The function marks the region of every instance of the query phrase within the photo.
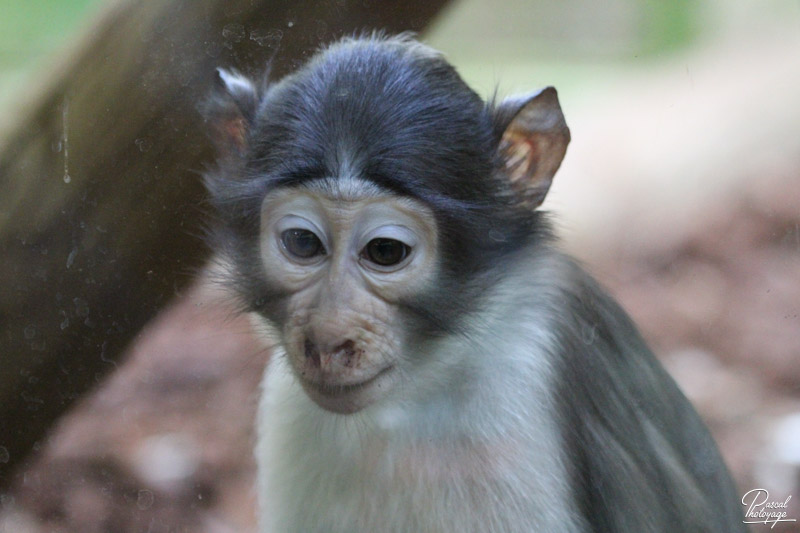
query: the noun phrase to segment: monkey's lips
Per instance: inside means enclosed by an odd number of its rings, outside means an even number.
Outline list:
[[[324,380],[314,381],[301,376],[300,381],[306,393],[317,405],[329,411],[341,414],[352,414],[366,407],[384,395],[388,390],[393,377],[394,366],[387,366],[366,379],[355,383],[337,383],[333,380]]]

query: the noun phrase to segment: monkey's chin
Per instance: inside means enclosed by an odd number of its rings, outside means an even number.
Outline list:
[[[303,388],[308,396],[320,407],[328,411],[339,414],[353,414],[371,405],[384,396],[391,387],[394,377],[393,367],[387,367],[371,377],[359,383],[343,385],[313,383],[304,379],[300,379]]]

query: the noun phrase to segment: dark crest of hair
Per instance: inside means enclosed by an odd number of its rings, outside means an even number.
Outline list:
[[[258,260],[251,255],[258,232],[261,201],[269,189],[279,186],[300,186],[311,180],[348,175],[371,181],[391,193],[411,196],[429,205],[437,216],[447,280],[452,286],[442,285],[441,290],[453,294],[470,292],[469,286],[485,286],[485,281],[473,282],[492,273],[492,267],[502,264],[502,255],[514,253],[534,239],[546,239],[549,233],[541,214],[522,203],[505,175],[505,156],[500,146],[503,133],[515,114],[485,102],[470,89],[442,55],[405,35],[390,37],[374,34],[338,41],[319,52],[303,68],[276,83],[258,86],[239,76],[221,71],[220,86],[205,110],[221,154],[217,169],[206,175],[209,192],[226,229],[219,240],[240,267]],[[453,297],[454,308],[458,308],[458,298]]]

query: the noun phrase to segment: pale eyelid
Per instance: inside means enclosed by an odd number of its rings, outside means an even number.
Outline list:
[[[363,249],[369,242],[375,239],[388,239],[400,241],[405,244],[410,248],[415,248],[419,243],[419,238],[416,233],[406,226],[402,225],[385,225],[374,229],[364,234],[360,241],[359,251]]]
[[[386,225],[375,229],[365,234],[357,251],[359,264],[377,273],[392,273],[407,267],[419,252],[418,247],[420,241],[417,235],[406,226],[398,225]],[[399,241],[408,247],[408,252],[406,257],[401,261],[395,264],[385,266],[374,263],[364,256],[363,252],[368,244],[374,239],[387,239]]]
[[[286,215],[277,220],[273,226],[274,238],[280,251],[294,262],[305,263],[315,263],[330,253],[330,247],[327,237],[317,224],[307,218],[295,215]],[[305,259],[296,257],[287,250],[283,241],[282,236],[284,232],[291,229],[300,229],[312,232],[320,241],[324,249],[324,254]]]

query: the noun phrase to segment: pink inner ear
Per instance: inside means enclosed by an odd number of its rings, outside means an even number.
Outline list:
[[[530,208],[536,208],[542,203],[552,183],[553,177],[563,158],[568,140],[566,135],[549,131],[529,131],[511,126],[504,134],[502,141],[502,149],[505,156],[505,166],[508,179],[513,191],[517,194],[520,202]]]
[[[534,136],[525,135],[520,132],[511,131],[507,131],[503,137],[504,147],[506,155],[506,167],[509,173],[509,178],[518,188],[522,190],[526,189],[530,186],[529,182],[535,172],[540,153],[540,147]]]
[[[222,132],[225,138],[229,139],[235,148],[240,151],[243,151],[245,147],[245,130],[246,124],[244,118],[240,117],[225,120],[222,126]]]
[[[246,133],[247,123],[245,118],[239,115],[230,114],[228,117],[221,117],[217,119],[214,125],[214,139],[221,156],[225,157],[242,155],[246,148]]]

